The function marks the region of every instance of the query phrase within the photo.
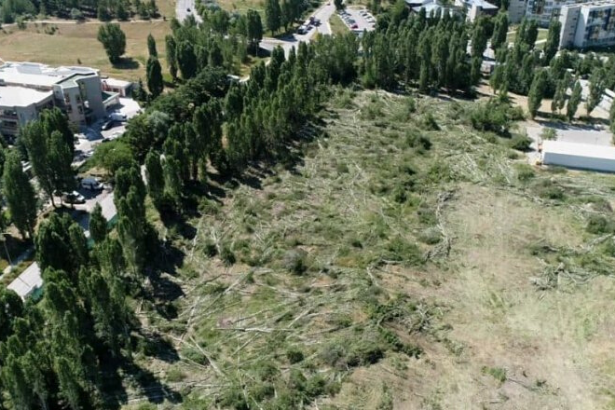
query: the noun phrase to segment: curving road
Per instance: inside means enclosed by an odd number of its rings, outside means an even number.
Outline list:
[[[177,0],[176,7],[176,16],[179,21],[182,22],[186,19],[188,15],[193,15],[198,23],[202,23],[202,17],[197,13],[195,0]]]

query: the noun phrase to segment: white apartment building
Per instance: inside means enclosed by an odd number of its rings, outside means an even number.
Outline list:
[[[105,116],[105,100],[115,96],[103,93],[99,71],[95,69],[86,67],[52,67],[42,64],[25,62],[21,63],[8,62],[0,65],[0,133],[8,135],[15,135],[20,125],[37,118],[39,113],[42,109],[57,106],[65,112],[72,123],[78,126],[84,126]]]
[[[510,0],[508,12],[509,19],[511,23],[519,23],[523,17],[531,18],[537,20],[540,27],[548,27],[552,18],[559,18],[561,12],[561,8],[566,5],[571,5],[583,3],[583,0]]]
[[[591,47],[598,47],[615,45],[615,1],[600,1],[581,4],[567,5],[562,7],[559,19],[562,24],[562,29],[560,35],[560,48],[574,48],[585,49]]]

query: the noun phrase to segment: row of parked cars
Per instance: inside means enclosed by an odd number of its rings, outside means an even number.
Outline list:
[[[312,28],[317,27],[321,25],[321,21],[313,16],[311,16],[308,21],[307,21],[297,29],[297,33],[303,35],[308,33]]]
[[[63,192],[57,191],[53,194],[57,197],[61,198],[63,203],[72,204],[84,204],[86,201],[84,196],[75,190],[71,192]],[[88,176],[89,177],[82,178],[79,182],[79,186],[83,189],[88,190],[94,192],[104,189],[104,186],[99,178]]]
[[[345,10],[339,10],[339,14],[342,19],[350,29],[355,30],[359,29],[359,26],[356,20],[352,16],[352,15]],[[364,10],[359,11],[360,16],[365,19],[367,23],[373,27],[375,24],[375,19],[366,9],[362,9]]]

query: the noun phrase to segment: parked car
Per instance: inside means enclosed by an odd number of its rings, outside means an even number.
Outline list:
[[[297,31],[297,33],[303,35],[304,33],[305,35],[307,31],[305,26],[300,26]]]
[[[358,25],[356,24],[352,24],[351,27],[351,29],[356,30],[354,29],[358,29]]]
[[[188,11],[186,12],[191,12],[191,9],[189,8],[185,9]]]
[[[62,201],[69,204],[81,204],[85,203],[85,198],[80,194],[76,191],[73,191],[69,193],[63,193],[61,197]]]
[[[87,177],[86,177],[81,180],[81,184],[82,188],[94,191],[103,189],[103,186],[99,179],[91,176]]]
[[[109,130],[115,126],[118,125],[117,121],[113,120],[110,120],[106,122],[102,125],[102,130]]]
[[[127,120],[127,116],[124,114],[114,112],[109,115],[109,120],[114,121],[120,122],[124,122]]]

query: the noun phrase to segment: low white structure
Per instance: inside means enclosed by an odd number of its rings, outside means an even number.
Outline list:
[[[128,81],[120,80],[112,78],[105,78],[100,80],[101,82],[103,91],[111,92],[119,94],[120,97],[128,97],[131,92],[133,87],[133,83]]]
[[[591,170],[606,172],[615,172],[615,147],[611,147],[556,141],[544,141],[542,144],[542,163],[546,165],[556,165],[571,168]]]
[[[43,285],[43,281],[40,268],[37,262],[33,262],[26,270],[7,286],[8,289],[12,290],[24,300],[32,296],[36,297],[39,293]]]

